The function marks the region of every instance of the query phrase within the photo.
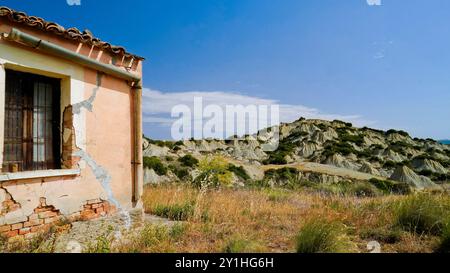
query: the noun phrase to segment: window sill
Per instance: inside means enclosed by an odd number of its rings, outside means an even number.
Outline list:
[[[46,178],[66,176],[76,176],[81,174],[79,173],[81,173],[79,169],[63,169],[61,170],[47,170],[33,171],[13,173],[0,173],[0,182],[31,179],[42,178]]]

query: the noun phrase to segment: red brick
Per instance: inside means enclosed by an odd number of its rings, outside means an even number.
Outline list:
[[[89,220],[97,218],[99,216],[94,212],[96,211],[90,210],[85,210],[81,212],[81,219],[84,220]]]
[[[51,225],[41,225],[39,226],[31,227],[31,232],[33,233],[37,232],[46,231],[50,229]]]
[[[17,230],[13,230],[15,231],[11,231],[3,233],[5,237],[6,236],[8,238],[14,237],[18,235],[19,235],[19,231]]]
[[[43,220],[37,219],[33,220],[29,220],[29,221],[24,223],[24,227],[28,227],[37,226],[43,224]]]
[[[51,211],[51,208],[45,207],[41,207],[34,209],[35,214],[36,213],[40,213],[48,211]]]
[[[87,201],[87,204],[90,205],[100,203],[102,202],[98,199],[94,199],[96,200],[91,200]]]
[[[96,211],[95,212],[98,214],[103,212],[106,210],[103,208],[98,208],[94,210]]]
[[[98,208],[103,207],[103,204],[93,204],[92,207],[94,209]]]
[[[19,235],[25,235],[30,233],[31,232],[31,228],[23,228],[19,230]]]
[[[22,228],[23,228],[23,223],[17,223],[19,224],[15,224],[11,225],[11,230],[18,230]]]
[[[59,217],[50,217],[52,218],[48,218],[44,219],[44,224],[48,224],[53,223],[59,220]]]
[[[58,215],[58,213],[53,211],[46,211],[44,212],[40,212],[39,214],[39,218],[41,219],[54,217]]]
[[[9,225],[3,225],[5,226],[0,226],[0,233],[9,231],[11,230],[11,226]]]
[[[38,214],[33,214],[30,216],[29,217],[30,222],[32,220],[38,220],[39,218]]]

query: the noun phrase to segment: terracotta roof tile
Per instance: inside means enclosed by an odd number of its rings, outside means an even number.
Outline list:
[[[142,60],[145,58],[127,52],[123,47],[111,45],[109,42],[102,41],[98,38],[94,37],[92,33],[88,30],[81,31],[76,28],[70,28],[66,29],[57,23],[45,21],[45,20],[39,17],[33,16],[29,16],[25,13],[16,11],[6,7],[0,7],[0,17],[4,17],[13,22],[21,24],[58,35],[68,39],[95,46],[103,50],[111,52],[112,54],[123,55],[127,57],[131,57]]]

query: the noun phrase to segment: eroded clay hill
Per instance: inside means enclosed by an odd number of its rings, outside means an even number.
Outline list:
[[[389,180],[407,184],[414,188],[420,189],[448,185],[450,174],[450,146],[439,143],[431,139],[414,139],[406,132],[394,130],[384,131],[367,128],[355,128],[351,124],[340,121],[307,120],[301,119],[293,123],[285,124],[262,131],[256,135],[224,140],[195,140],[175,142],[167,142],[146,140],[144,146],[144,154],[148,163],[145,175],[146,183],[159,183],[177,180],[192,180],[198,173],[195,165],[179,163],[181,158],[190,155],[198,159],[213,155],[220,155],[228,160],[232,165],[245,170],[247,175],[240,175],[236,171],[235,180],[236,184],[242,184],[249,180],[255,181],[273,179],[273,170],[288,169],[291,174],[295,171],[295,179],[319,183],[334,183],[342,181],[366,181],[372,179]],[[276,151],[266,152],[266,147],[276,142],[274,137],[278,130],[280,138]]]

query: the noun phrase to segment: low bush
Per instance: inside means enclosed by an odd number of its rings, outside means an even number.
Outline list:
[[[327,184],[329,183],[320,183],[302,182],[301,186],[308,188],[322,195],[329,196],[338,196],[342,197],[346,196],[359,197],[363,198],[368,197],[376,197],[380,195],[380,193],[378,189],[369,183],[363,182],[341,181],[343,182]]]
[[[304,224],[300,230],[297,236],[296,241],[296,249],[297,253],[331,253],[344,252],[345,243],[343,237],[344,239],[343,229],[341,225],[335,222],[331,222],[319,219],[315,220],[311,220]]]
[[[389,161],[387,161],[383,164],[383,168],[389,169],[396,168],[398,165],[399,164],[393,161],[387,160]]]
[[[286,159],[287,156],[291,155],[294,151],[294,150],[298,145],[298,141],[294,141],[294,139],[285,139],[280,142],[277,150],[273,152],[268,153],[269,157],[269,158],[263,161],[263,164],[267,165],[271,164],[280,165],[284,165],[288,163]]]
[[[152,169],[160,176],[166,175],[168,170],[158,157],[144,157],[143,163],[145,168]]]
[[[444,220],[448,216],[450,209],[447,202],[446,204],[438,197],[428,194],[421,194],[410,196],[400,202],[396,212],[396,224],[404,230],[421,235],[423,234],[440,235],[444,228]]]
[[[156,245],[162,241],[167,240],[169,236],[169,232],[167,228],[163,226],[153,225],[148,224],[140,231],[138,239],[138,244],[142,246],[140,247],[147,248]]]
[[[174,144],[176,143],[169,141],[153,140],[148,138],[145,139],[151,144],[161,147],[166,147],[170,149],[174,149],[172,148],[176,145]]]
[[[397,182],[386,180],[382,180],[374,178],[369,180],[369,182],[384,193],[387,194],[397,194],[404,195],[409,194],[411,193],[411,189],[409,185],[405,183]]]
[[[394,134],[399,134],[405,137],[409,137],[409,134],[408,133],[404,131],[391,129],[392,130],[389,130],[385,133],[387,137],[388,136]]]
[[[230,186],[232,183],[232,174],[229,170],[229,164],[226,159],[220,156],[211,157],[205,158],[200,161],[198,169],[200,173],[193,182],[193,185],[198,188],[207,188],[225,186]]]
[[[182,204],[162,205],[161,204],[156,206],[152,209],[152,213],[158,216],[167,218],[176,221],[185,221],[189,219],[194,213],[194,202],[187,202]]]
[[[271,154],[268,159],[264,160],[263,163],[265,165],[272,165],[270,164],[277,165],[284,165],[288,163],[285,157],[286,156],[285,154],[277,153],[275,154]]]
[[[286,168],[277,169],[273,169],[265,171],[265,179],[268,180],[275,180],[273,181],[278,182],[281,184],[291,184],[296,182],[299,174],[298,170],[294,168],[290,168],[286,167]]]
[[[238,177],[246,181],[251,179],[250,178],[250,177],[244,168],[241,166],[238,167],[232,164],[229,164],[228,170],[232,172]]]
[[[184,168],[179,168],[173,165],[172,165],[169,167],[174,174],[181,180],[183,181],[188,180],[190,180],[190,174],[188,169]]]
[[[342,142],[328,141],[325,146],[324,150],[322,154],[323,155],[328,158],[328,157],[333,155],[336,154],[340,154],[346,156],[351,154],[352,153],[356,154],[358,153],[350,143],[346,142]]]
[[[372,184],[364,182],[360,182],[362,183],[356,183],[349,189],[351,195],[359,197],[375,197],[380,195],[380,194],[377,188],[372,185]]]
[[[190,168],[197,166],[199,162],[198,159],[197,159],[191,155],[187,155],[182,157],[177,160],[184,165],[186,167],[192,167]]]
[[[261,252],[261,247],[257,242],[245,239],[238,238],[234,238],[229,240],[224,247],[223,250],[224,253],[234,254],[251,253],[256,253]]]
[[[281,202],[285,201],[289,198],[289,194],[285,191],[280,189],[268,189],[267,192],[268,200],[272,202]]]

